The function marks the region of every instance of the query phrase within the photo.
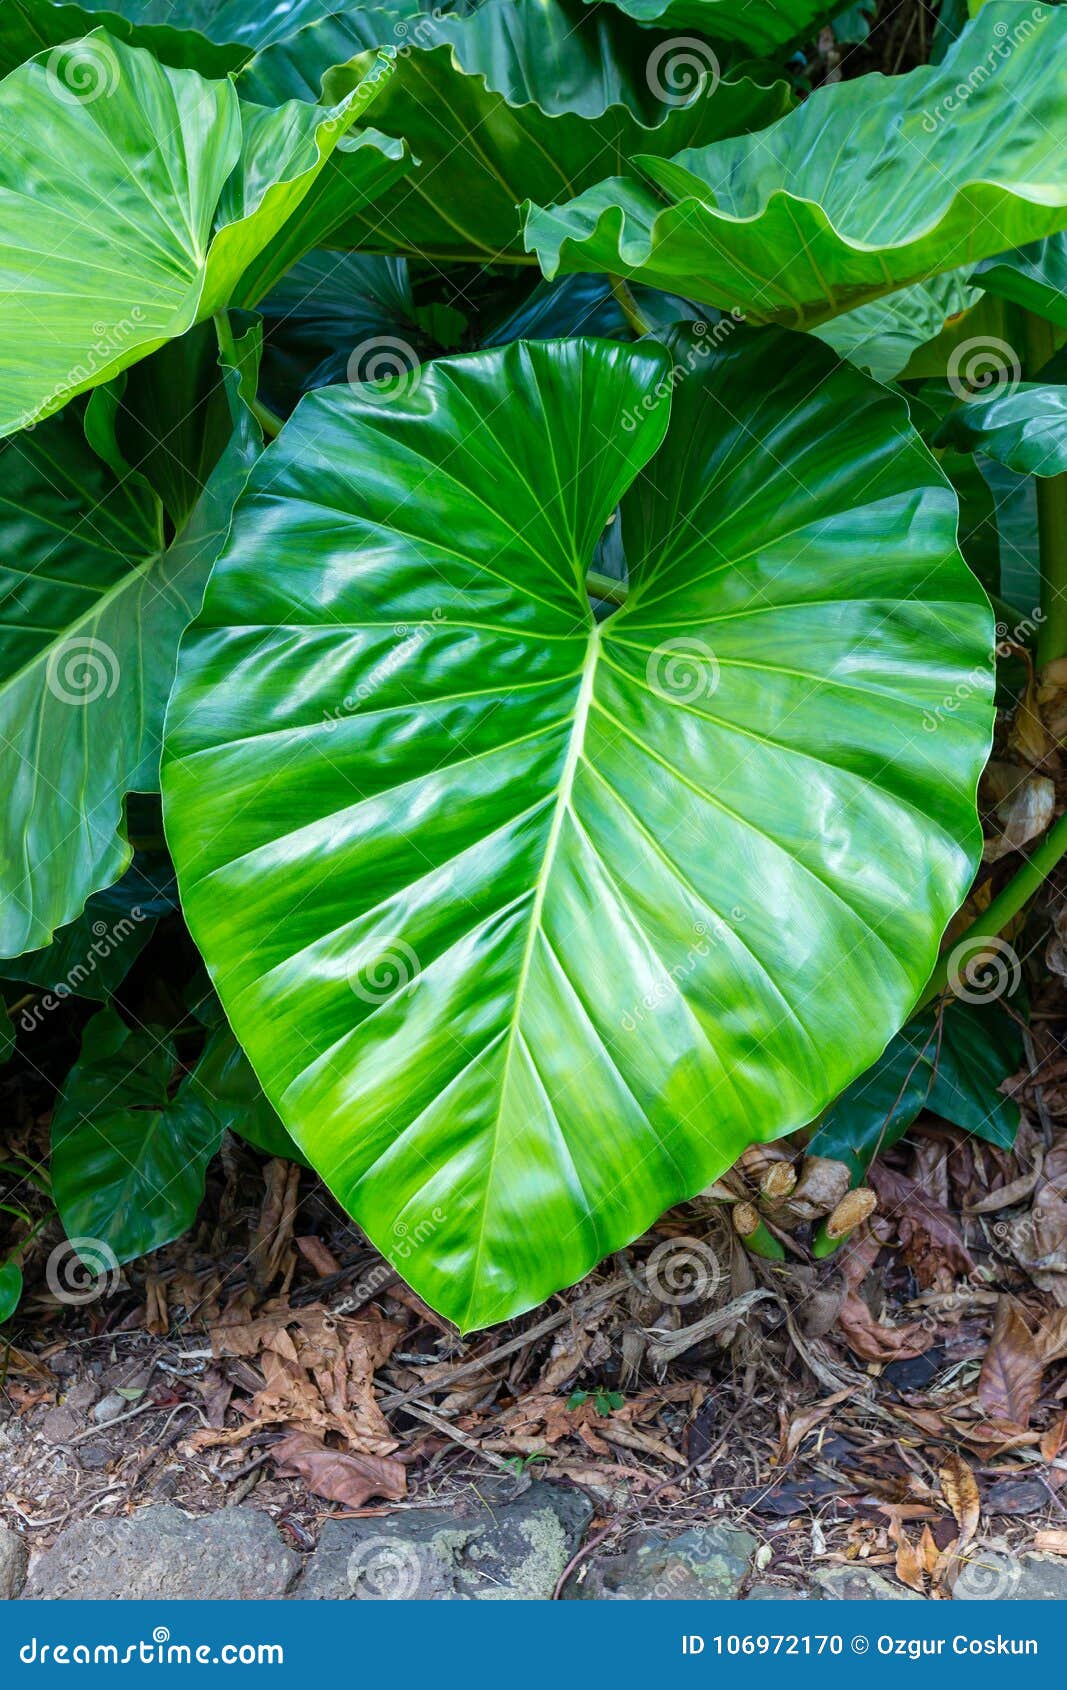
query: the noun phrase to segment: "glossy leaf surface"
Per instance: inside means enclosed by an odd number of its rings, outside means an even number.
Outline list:
[[[1025,383],[987,397],[977,396],[950,411],[937,435],[937,445],[962,451],[981,452],[1017,472],[1049,477],[1067,471],[1067,388],[1039,383]]]
[[[939,1017],[932,1009],[908,1022],[869,1071],[859,1077],[834,1104],[810,1141],[810,1153],[846,1162],[856,1183],[862,1179],[875,1155],[889,1148],[905,1134],[924,1108],[981,1139],[1007,1150],[1013,1145],[1019,1122],[1019,1106],[998,1089],[1018,1068],[1022,1059],[1022,1039],[1014,1019],[998,1004],[979,1006],[950,1002]]]
[[[466,1328],[504,1319],[570,1282],[728,1166],[746,1144],[808,1121],[881,1050],[916,998],[978,858],[974,786],[990,740],[992,615],[955,547],[955,500],[896,399],[806,338],[738,331],[717,353],[695,333],[663,347],[590,341],[526,343],[432,365],[413,386],[323,390],[305,399],[254,475],[182,658],[169,717],[163,804],[186,915],[232,1024],[280,1117],[318,1171],[381,1246],[402,1226],[426,1239],[404,1267],[420,1293]],[[585,571],[618,500],[631,588],[623,609],[598,625],[584,591]],[[972,684],[933,747],[920,719],[965,674]]]
[[[242,92],[264,104],[287,98],[338,100],[365,69],[368,51],[383,45],[403,46],[395,75],[374,106],[373,123],[406,141],[419,167],[362,211],[356,205],[319,244],[397,254],[473,260],[523,252],[519,207],[525,199],[554,199],[582,191],[638,153],[673,154],[677,149],[769,123],[786,109],[791,96],[784,82],[768,89],[747,78],[724,79],[708,94],[716,70],[708,63],[678,89],[660,75],[657,39],[604,6],[592,13],[578,0],[488,0],[469,16],[424,16],[402,27],[387,9],[345,10],[257,57],[241,78]]]
[[[566,204],[534,203],[527,212],[526,242],[550,277],[562,271],[610,271],[762,320],[805,326],[819,324],[872,299],[1067,227],[1067,156],[1062,145],[1062,67],[1067,48],[1067,11],[990,0],[940,65],[889,78],[870,77],[817,89],[804,105],[758,135],[722,140],[673,158],[635,156],[640,173],[603,181]]]
[[[13,957],[48,946],[56,930],[76,918],[89,895],[117,882],[132,858],[121,827],[126,793],[157,788],[163,720],[180,634],[200,605],[204,583],[228,527],[232,506],[258,447],[259,434],[240,406],[232,438],[187,520],[170,545],[164,545],[160,505],[139,475],[119,477],[87,446],[78,406],[0,445],[0,782],[7,797],[0,814],[0,955]]]
[[[717,40],[741,43],[755,54],[768,54],[813,32],[817,22],[832,15],[833,9],[822,0],[748,0],[739,5],[736,0],[612,0],[612,4],[639,23],[669,30],[694,29]],[[597,4],[597,0],[587,0],[587,4]]]
[[[47,54],[22,66],[0,83],[0,432],[7,435],[53,413],[76,395],[114,375],[240,295],[243,274],[296,210],[337,142],[371,100],[389,67],[383,63],[333,111],[296,103],[271,112],[239,101],[231,82],[208,82],[193,71],[163,67],[149,54],[96,31],[81,44],[84,59],[56,65]],[[372,146],[350,156],[382,161]]]

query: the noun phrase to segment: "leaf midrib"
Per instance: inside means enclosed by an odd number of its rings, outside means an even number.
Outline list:
[[[590,629],[589,642],[572,714],[568,747],[558,783],[556,798],[532,905],[522,959],[516,984],[512,1014],[506,1033],[505,1056],[492,1132],[492,1140],[484,1183],[480,1222],[471,1268],[467,1313],[469,1317],[476,1293],[484,1250],[489,1201],[500,1138],[500,1131],[509,1084],[512,1054],[519,1040],[521,1019],[532,959],[565,816],[570,806],[576,773],[582,756],[601,648],[599,625],[594,623]]]

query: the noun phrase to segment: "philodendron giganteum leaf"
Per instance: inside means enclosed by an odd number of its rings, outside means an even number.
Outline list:
[[[826,5],[825,0],[749,0],[739,5],[736,0],[611,0],[615,6],[639,23],[666,29],[696,29],[719,40],[736,42],[759,54],[771,54],[785,45],[814,33],[814,26],[843,8]],[[598,0],[586,0],[586,4],[598,4]]]
[[[634,162],[646,179],[616,175],[566,203],[527,207],[526,243],[550,278],[562,271],[608,271],[743,314],[750,320],[811,327],[877,297],[1067,227],[1067,154],[1062,144],[1062,67],[1067,51],[1067,10],[989,0],[940,65],[889,78],[871,76],[818,89],[804,105],[758,135],[731,138],[666,158],[636,155]]]
[[[806,1123],[878,1054],[917,998],[979,858],[974,792],[992,729],[992,612],[956,549],[956,501],[897,398],[808,338],[737,330],[719,350],[693,330],[664,347],[585,340],[525,343],[435,363],[402,383],[322,390],[306,398],[253,473],[198,619],[183,641],[163,763],[164,816],[187,918],[232,1024],[284,1126],[363,1227],[384,1247],[400,1225],[423,1241],[404,1268],[422,1295],[466,1329],[505,1319],[571,1282],[729,1166],[748,1143]],[[583,584],[602,529],[618,502],[631,583],[624,607],[597,624]],[[951,694],[937,737],[920,725]]]
[[[236,370],[225,377],[234,408],[234,429],[199,498],[169,545],[164,543],[160,502],[139,474],[116,475],[87,445],[78,403],[33,430],[0,443],[0,791],[0,956],[15,957],[48,945],[57,929],[77,917],[89,895],[118,881],[133,856],[122,830],[124,797],[133,790],[156,790],[163,719],[181,633],[199,607],[205,581],[228,527],[232,506],[262,439],[238,394]]]
[[[1048,319],[1067,329],[1067,232],[1062,232],[1016,251],[1000,254],[979,266],[973,279],[982,287]]]
[[[744,130],[761,128],[787,109],[790,91],[782,81],[769,88],[744,77],[719,79],[719,62],[711,48],[659,39],[604,6],[593,12],[577,0],[487,0],[471,14],[398,19],[382,7],[342,11],[258,56],[242,75],[240,89],[263,104],[289,98],[339,100],[366,68],[368,50],[390,44],[401,49],[394,76],[373,109],[375,126],[407,141],[419,166],[365,209],[340,202],[332,231],[319,244],[444,259],[522,258],[521,203],[577,194],[638,153],[663,154]]]
[[[966,452],[981,452],[1016,471],[1045,477],[1067,473],[1067,388],[1039,383],[1008,384],[1004,391],[977,396],[951,409],[935,436],[936,445]]]
[[[9,434],[55,412],[76,394],[96,386],[231,301],[250,304],[244,274],[296,210],[332,151],[391,71],[385,59],[333,110],[293,103],[272,112],[240,101],[230,81],[207,82],[194,71],[163,67],[146,51],[126,46],[97,29],[67,55],[41,54],[0,82],[0,433]],[[374,176],[382,168],[381,150],[365,144],[354,151]],[[318,243],[314,229],[303,227],[308,249]]]

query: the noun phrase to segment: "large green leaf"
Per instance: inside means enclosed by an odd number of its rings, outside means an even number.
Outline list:
[[[867,301],[1067,226],[1067,153],[1062,144],[1062,65],[1067,49],[1067,10],[991,0],[938,67],[923,66],[900,78],[867,77],[818,89],[803,106],[758,135],[728,139],[669,158],[635,155],[634,162],[649,180],[617,176],[558,206],[536,203],[527,208],[526,242],[548,276],[575,270],[616,272],[757,319],[810,327]]]
[[[391,68],[384,59],[333,110],[293,103],[273,112],[239,101],[231,82],[207,82],[194,71],[163,67],[146,51],[126,46],[98,29],[80,44],[87,76],[45,54],[14,71],[0,85],[0,434],[8,434],[54,413],[75,395],[108,379],[230,301],[250,303],[243,275],[296,211],[334,147],[375,94]],[[381,167],[381,150],[364,144],[348,156]],[[318,243],[306,229],[308,247]]]
[[[76,918],[89,895],[117,881],[132,857],[121,828],[126,793],[156,788],[164,709],[172,680],[179,636],[199,605],[204,583],[228,527],[232,505],[261,442],[233,387],[236,424],[229,443],[186,522],[169,546],[164,545],[159,504],[139,475],[116,476],[86,445],[78,406],[0,445],[0,781],[6,799],[0,814],[0,956],[14,957],[50,944],[55,930]]]
[[[53,1117],[51,1169],[55,1202],[69,1238],[105,1245],[119,1262],[133,1259],[178,1237],[191,1225],[203,1196],[205,1167],[217,1150],[227,1123],[226,1110],[197,1068],[171,1093],[178,1066],[173,1040],[155,1027],[129,1029],[115,1011],[105,1008],[85,1028],[80,1058],[68,1077]]]
[[[185,637],[168,719],[163,808],[186,915],[235,1031],[283,1121],[314,1166],[382,1247],[400,1226],[424,1241],[404,1268],[422,1294],[466,1328],[510,1317],[572,1280],[729,1166],[746,1144],[808,1122],[884,1046],[926,983],[945,923],[971,881],[980,845],[973,795],[992,732],[992,614],[955,548],[956,501],[896,398],[808,338],[736,329],[720,348],[692,330],[664,348],[585,340],[524,344],[432,364],[418,380],[309,395],[254,472],[198,621]],[[619,517],[631,579],[624,608],[598,625],[583,586],[601,531],[625,493]],[[962,699],[933,740],[920,722],[966,676]]]
[[[719,40],[739,42],[758,54],[771,54],[785,45],[815,33],[816,24],[832,17],[839,8],[819,0],[747,0],[741,5],[735,0],[612,0],[613,4],[639,23],[670,29],[696,29]],[[587,4],[598,4],[600,0],[587,0]],[[690,49],[700,44],[689,42]]]
[[[375,103],[374,123],[387,133],[404,137],[420,164],[416,172],[376,198],[365,212],[354,205],[317,244],[443,258],[522,257],[520,202],[576,194],[638,153],[672,154],[680,148],[769,123],[785,110],[791,96],[784,82],[768,89],[746,78],[717,83],[717,61],[706,63],[678,92],[659,77],[654,59],[660,44],[646,32],[600,6],[593,12],[576,0],[487,0],[472,15],[424,17],[406,27],[387,10],[364,8],[328,18],[256,58],[241,77],[241,90],[266,105],[287,98],[340,100],[366,68],[368,51],[384,44],[403,44],[395,75]]]
[[[1019,473],[1053,476],[1067,471],[1067,388],[1039,383],[1023,383],[968,400],[949,412],[936,437],[937,445],[962,451],[981,452]]]
[[[928,1011],[910,1021],[892,1041],[872,1068],[853,1082],[836,1101],[809,1143],[810,1153],[847,1163],[855,1181],[862,1179],[875,1155],[899,1141],[924,1108],[979,1138],[1010,1150],[1019,1124],[1019,1106],[998,1089],[1018,1068],[1022,1058],[1022,1039],[1015,1021],[1001,1006],[960,1003]]]
[[[999,254],[979,266],[974,279],[984,288],[1067,328],[1067,232],[1062,232],[1016,251]]]

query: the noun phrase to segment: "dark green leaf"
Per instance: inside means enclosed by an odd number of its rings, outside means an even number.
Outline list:
[[[153,1027],[129,1029],[113,1009],[104,1009],[86,1025],[80,1058],[68,1077],[52,1122],[52,1172],[55,1201],[68,1237],[103,1244],[123,1263],[176,1239],[192,1224],[203,1196],[206,1165],[217,1150],[227,1122],[211,1091],[192,1073],[170,1094],[178,1066],[172,1039]]]
[[[974,278],[980,286],[1046,318],[1067,329],[1067,233],[1062,231],[1043,240],[1034,242],[1020,249],[992,257],[979,266]]]
[[[873,1157],[899,1140],[925,1108],[987,1142],[1010,1149],[1020,1121],[1018,1105],[998,1093],[1000,1085],[1018,1069],[1022,1054],[1021,1037],[1015,1020],[1001,1006],[949,1003],[940,1016],[933,1009],[913,1019],[889,1044],[879,1060],[838,1097],[809,1143],[810,1153],[846,1162],[856,1184],[863,1179]]]
[[[11,1259],[0,1264],[0,1323],[7,1320],[16,1310],[23,1290],[23,1277],[19,1265]]]
[[[103,893],[90,898],[78,919],[59,930],[50,946],[0,963],[0,977],[44,987],[46,997],[24,1010],[22,1019],[28,1030],[71,995],[102,1002],[115,992],[149,939],[157,923],[137,904],[126,912]]]

